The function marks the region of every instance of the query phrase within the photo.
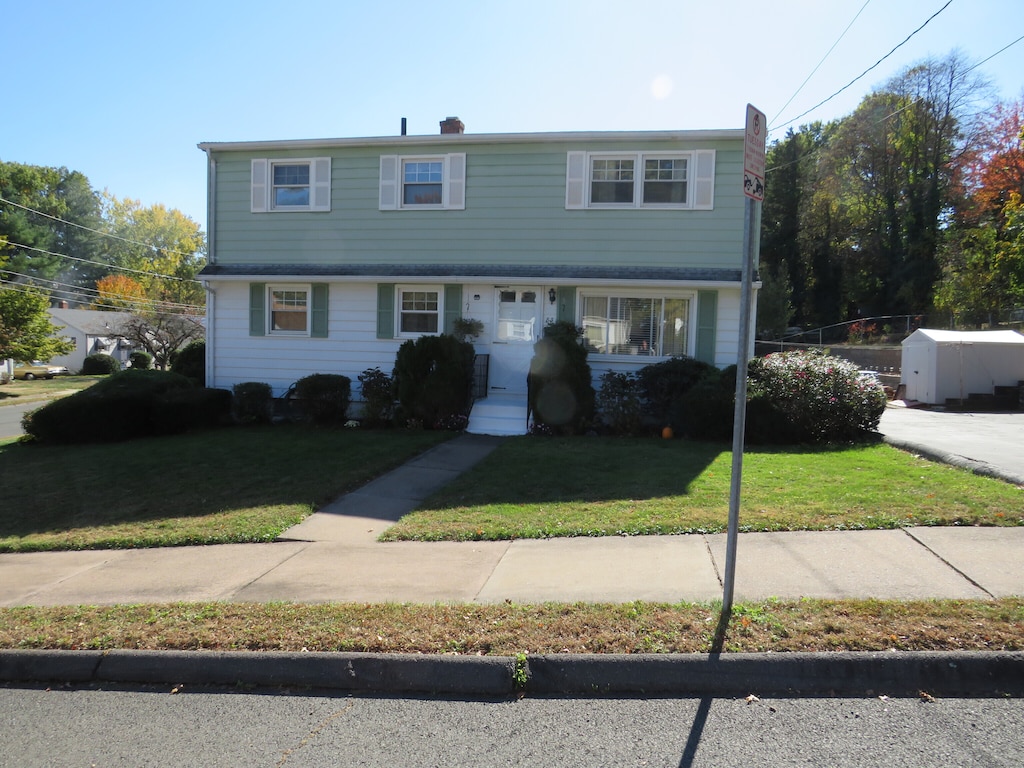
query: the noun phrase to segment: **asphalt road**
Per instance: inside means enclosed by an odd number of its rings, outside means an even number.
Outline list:
[[[648,766],[653,767],[848,766],[1019,766],[1024,747],[1024,701],[1012,699],[909,699],[767,698],[749,703],[743,699],[540,698],[488,701],[310,695],[291,692],[260,693],[213,690],[53,690],[0,687],[0,766],[31,768],[38,766],[285,766],[295,768],[350,766],[474,766]]]
[[[0,439],[19,436],[23,434],[21,427],[21,419],[24,414],[29,411],[40,407],[45,404],[45,401],[39,401],[21,405],[4,405],[0,406]]]

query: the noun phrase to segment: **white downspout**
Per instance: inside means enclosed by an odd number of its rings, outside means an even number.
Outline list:
[[[214,319],[216,315],[216,292],[208,280],[203,282],[206,293],[206,332],[205,360],[206,366],[205,387],[213,387],[216,381],[215,330]],[[208,148],[206,152],[208,159],[207,201],[207,255],[208,266],[216,263],[216,231],[215,227],[216,217],[216,162]]]

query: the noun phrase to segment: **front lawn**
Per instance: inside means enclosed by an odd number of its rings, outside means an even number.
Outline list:
[[[522,437],[508,440],[476,467],[427,500],[422,507],[385,532],[385,540],[484,540],[570,536],[669,534],[725,531],[727,525],[732,453],[722,444],[650,439]],[[1024,525],[1024,492],[1016,486],[922,459],[880,443],[839,449],[797,447],[748,450],[744,455],[740,518],[741,530],[760,531],[892,528],[904,525]]]
[[[49,446],[20,443],[0,444],[0,552],[72,549],[119,548],[269,541],[335,497],[362,484],[452,436],[452,432],[335,430],[278,425],[265,427],[235,428],[112,444]]]
[[[40,401],[41,406],[46,400],[58,398],[89,387],[101,380],[105,376],[89,376],[73,375],[71,376],[58,376],[52,379],[37,379],[29,381],[16,379],[0,386],[0,405],[26,403]]]

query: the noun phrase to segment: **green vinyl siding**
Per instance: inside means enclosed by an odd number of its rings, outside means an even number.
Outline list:
[[[698,360],[711,364],[715,363],[717,327],[717,317],[718,295],[717,291],[698,291],[697,326],[697,335],[696,348],[694,357]]]
[[[743,199],[741,184],[729,181],[742,178],[742,133],[737,140],[719,138],[677,142],[628,140],[516,141],[465,144],[453,142],[374,146],[233,151],[217,150],[216,230],[218,263],[265,265],[285,263],[301,265],[360,264],[483,264],[621,266],[626,254],[632,267],[741,268]],[[716,149],[714,210],[565,210],[567,152],[584,150],[637,151]],[[382,154],[429,155],[466,151],[465,210],[379,210],[380,158]],[[331,156],[331,212],[251,212],[251,159]]]

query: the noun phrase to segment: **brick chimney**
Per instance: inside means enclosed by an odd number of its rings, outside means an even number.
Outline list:
[[[455,116],[450,116],[440,122],[440,131],[442,135],[449,134],[463,134],[465,130],[465,126],[461,120]]]

